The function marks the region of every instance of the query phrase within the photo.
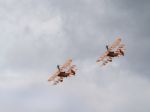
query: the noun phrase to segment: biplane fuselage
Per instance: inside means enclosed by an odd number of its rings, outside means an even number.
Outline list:
[[[107,56],[112,57],[117,57],[118,55],[119,54],[111,51],[109,51],[109,54],[108,52]]]
[[[65,72],[61,72],[57,75],[60,77],[68,77],[69,75],[70,74]]]

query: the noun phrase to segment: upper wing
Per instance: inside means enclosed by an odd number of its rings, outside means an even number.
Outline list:
[[[110,51],[120,44],[121,40],[121,38],[118,38],[114,41],[116,42],[112,42],[114,43],[110,46],[109,51]],[[108,52],[107,50],[100,58],[96,61],[97,63],[101,61],[107,56]]]
[[[61,67],[62,68],[66,68],[68,66],[72,63],[72,59],[68,59]]]
[[[48,81],[51,81],[55,79],[59,73],[59,71],[57,69],[53,74],[53,75],[48,78]],[[61,68],[65,68],[71,64],[72,63],[72,59],[68,59],[62,66]]]
[[[117,38],[110,47],[109,50],[110,51],[120,44],[121,40],[121,38]]]

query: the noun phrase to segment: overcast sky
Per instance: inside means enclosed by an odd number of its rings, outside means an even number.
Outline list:
[[[150,53],[150,1],[148,0],[69,0],[0,0],[0,112],[150,112],[150,61],[149,57]],[[121,37],[126,46],[126,51],[125,56],[112,60],[114,61],[103,68],[96,64],[97,58],[104,53],[106,44],[109,44],[114,41],[117,36]],[[78,69],[76,76],[65,79],[63,83],[61,83],[56,86],[51,86],[47,81],[48,77],[55,71],[57,64],[61,64],[65,62],[67,58],[73,58],[73,63],[77,65]]]

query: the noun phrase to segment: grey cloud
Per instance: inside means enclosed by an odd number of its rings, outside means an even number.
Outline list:
[[[62,49],[64,50],[65,48],[66,40],[60,37],[63,35],[63,34],[61,30],[62,22],[60,17],[58,13],[52,12],[51,8],[46,7],[50,10],[45,10],[44,4],[40,4],[40,2],[28,2],[30,1],[23,2],[19,1],[21,2],[16,2],[9,5],[7,4],[11,8],[12,6],[12,9],[8,11],[4,9],[8,9],[6,6],[2,8],[7,15],[2,15],[6,18],[1,21],[2,26],[1,27],[1,51],[3,52],[1,56],[1,60],[3,63],[2,67],[4,65],[9,68],[13,68],[15,67],[20,69],[25,68],[29,69],[30,68],[38,67],[42,67],[44,63],[48,62],[47,64],[54,60],[53,56],[59,55],[63,52]],[[34,6],[35,4],[35,7],[31,7]],[[15,8],[14,6],[15,3]],[[53,49],[58,49],[56,50]]]

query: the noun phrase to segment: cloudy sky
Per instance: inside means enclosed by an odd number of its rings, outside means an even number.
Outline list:
[[[149,58],[150,52],[150,11],[150,0],[68,0],[0,0],[0,112],[150,112],[150,62]],[[117,36],[120,36],[126,45],[126,52],[125,56],[115,60],[107,66],[102,68],[94,62],[105,50],[105,45],[114,41]],[[46,81],[51,74],[56,69],[56,65],[64,63],[67,58],[72,58],[74,63],[78,66],[78,71],[75,77],[72,77],[64,80],[64,82],[56,86],[52,86]]]

